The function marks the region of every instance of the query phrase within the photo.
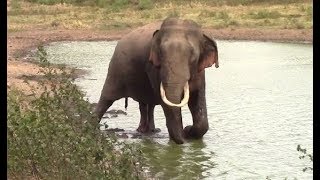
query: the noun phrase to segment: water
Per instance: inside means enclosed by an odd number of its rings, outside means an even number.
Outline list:
[[[312,142],[313,132],[313,93],[312,44],[296,44],[261,42],[235,41],[218,41],[220,67],[206,69],[206,84],[208,116],[210,129],[202,140],[194,141],[181,145],[177,145],[169,141],[168,133],[165,124],[165,117],[160,106],[155,107],[155,124],[162,132],[151,137],[135,140],[141,144],[152,172],[160,179],[266,179],[267,175],[270,179],[295,179],[312,179],[312,171],[302,172],[303,168],[312,164],[308,160],[299,159],[300,153],[296,151],[297,145],[307,148],[308,152],[313,152]],[[63,63],[87,70],[88,74],[78,79],[76,83],[86,92],[90,102],[97,102],[107,73],[108,64],[117,42],[65,42],[53,43],[46,47],[50,60],[55,63]],[[107,120],[110,128],[122,128],[128,131],[133,131],[138,127],[139,119],[138,103],[129,98],[128,115]],[[187,107],[182,108],[184,126],[192,124],[191,115]],[[110,109],[124,109],[124,98],[113,104]]]

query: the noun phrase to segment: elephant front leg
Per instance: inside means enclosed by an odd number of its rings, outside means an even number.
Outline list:
[[[183,132],[183,128],[181,112],[181,108],[173,107],[169,107],[166,105],[162,105],[166,119],[166,126],[167,126],[170,138],[170,139],[174,140],[177,144],[182,144],[184,143]]]
[[[206,104],[205,92],[205,88],[203,86],[203,88],[199,90],[192,93],[189,100],[188,105],[192,115],[193,121],[193,125],[191,126],[186,126],[184,129],[184,134],[186,138],[193,138],[197,139],[202,138],[204,134],[208,131],[209,125],[208,127],[208,122]]]

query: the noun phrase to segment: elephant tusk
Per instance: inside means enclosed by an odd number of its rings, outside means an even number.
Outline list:
[[[163,101],[163,102],[169,106],[178,107],[182,107],[186,105],[188,103],[189,99],[189,86],[187,81],[184,87],[184,97],[180,103],[181,104],[176,104],[169,101],[166,96],[165,93],[165,91],[163,87],[162,82],[161,82],[160,86],[160,90],[161,98]]]

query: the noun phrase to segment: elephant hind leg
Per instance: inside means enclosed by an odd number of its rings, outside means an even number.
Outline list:
[[[151,104],[148,104],[148,122],[149,122],[148,126],[150,130],[150,132],[156,133],[162,131],[158,128],[155,128],[154,117],[154,111],[155,105]]]
[[[146,104],[139,102],[140,117],[140,121],[139,126],[137,129],[138,132],[145,133],[147,129],[146,124],[147,126],[148,116],[148,108],[147,104]]]
[[[154,117],[154,109],[155,105],[147,104],[146,104],[139,102],[140,116],[141,116],[140,119],[139,127],[137,129],[138,132],[145,133],[157,132],[160,130],[156,129],[155,130]]]

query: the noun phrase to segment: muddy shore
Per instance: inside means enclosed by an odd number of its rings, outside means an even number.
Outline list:
[[[7,67],[7,86],[14,86],[22,90],[26,90],[28,89],[21,76],[29,76],[36,75],[39,69],[38,65],[27,58],[28,54],[39,45],[45,45],[51,42],[62,41],[83,41],[116,40],[120,38],[131,31],[131,29],[115,31],[103,31],[81,30],[34,30],[19,32],[9,32],[7,40],[7,50],[8,54]],[[204,29],[205,32],[216,39],[221,40],[247,40],[254,41],[252,40],[263,41],[305,43],[313,43],[313,30],[307,29],[248,29],[243,28],[241,29],[233,29]]]

